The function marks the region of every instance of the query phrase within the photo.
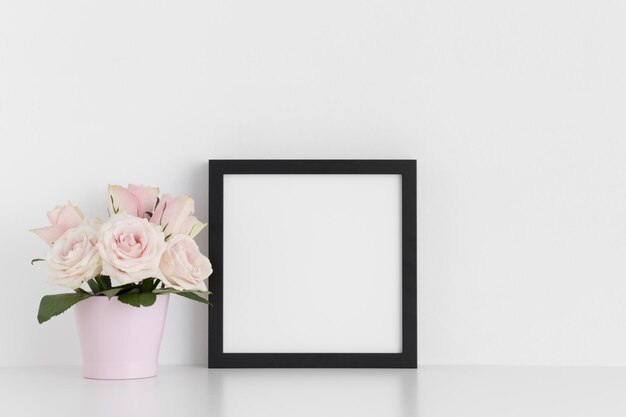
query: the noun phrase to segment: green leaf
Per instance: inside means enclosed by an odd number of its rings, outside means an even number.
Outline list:
[[[108,290],[112,288],[111,280],[109,276],[103,275],[99,275],[87,281],[87,283],[94,295],[101,293],[106,290]]]
[[[143,280],[142,280],[140,284],[140,289],[142,293],[146,293],[151,292],[154,288],[154,283],[153,279],[148,278]]]
[[[111,280],[109,276],[103,275],[99,275],[99,276],[95,278],[98,278],[98,282],[101,288],[101,289],[106,290],[110,289],[112,286]]]
[[[135,285],[137,284],[133,284],[130,286],[123,286],[121,290],[118,294],[119,295],[130,293],[132,293],[136,294],[140,293],[140,289]]]
[[[41,300],[37,317],[39,324],[43,323],[49,320],[49,319],[62,313],[77,303],[92,296],[88,294],[72,293],[66,294],[45,295]]]
[[[153,292],[157,294],[165,294],[178,292],[179,291],[173,288],[164,288],[162,285],[162,288],[156,289]]]
[[[100,287],[94,277],[93,279],[88,280],[87,283],[94,295],[101,291]]]
[[[188,235],[191,236],[192,236],[192,233],[194,229],[198,224],[199,223],[194,223],[190,230],[189,229]]]
[[[114,288],[103,291],[101,293],[110,299],[115,296],[121,291],[125,288],[119,287],[118,288]]]
[[[210,304],[206,298],[202,297],[197,293],[193,292],[178,291],[176,292],[171,292],[174,294],[196,301],[207,304]]]
[[[167,203],[165,201],[164,205],[163,212],[162,210],[161,216],[159,220],[159,225],[163,224],[162,223],[163,216],[167,207]],[[166,225],[167,226],[162,229],[164,229],[168,226]]]
[[[99,276],[97,276],[93,278],[93,279],[97,286],[97,290],[94,290],[94,294],[98,293],[106,289],[105,287],[104,289],[104,285],[101,280]]]
[[[119,212],[119,208],[116,209],[114,205],[114,199],[112,195],[110,195],[111,205],[112,208],[115,214],[117,214]]]
[[[126,292],[129,292],[134,289],[138,290],[134,292],[139,292],[139,291],[134,283],[122,285],[120,286],[112,287],[104,289],[100,289],[96,295],[106,295],[109,299],[116,295],[122,294]],[[103,276],[105,279],[109,277]]]
[[[39,258],[36,258],[32,259],[30,263],[32,264],[30,265],[34,265],[35,262],[45,262],[45,259]]]
[[[153,305],[156,300],[157,294],[151,292],[149,293],[127,293],[119,296],[118,298],[120,302],[128,304],[135,307],[139,307],[143,306],[147,307]]]

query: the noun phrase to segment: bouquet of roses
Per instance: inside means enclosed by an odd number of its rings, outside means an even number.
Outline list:
[[[159,188],[131,185],[126,188],[116,185],[108,185],[108,203],[109,219],[103,223],[100,219],[86,219],[78,207],[69,203],[57,207],[47,214],[52,225],[32,230],[50,246],[44,259],[38,258],[31,262],[44,261],[47,265],[49,282],[73,289],[73,293],[46,295],[41,299],[37,320],[42,323],[63,312],[84,299],[95,296],[117,297],[119,301],[137,307],[153,305],[158,294],[172,293],[204,303],[209,303],[202,295],[209,294],[204,281],[212,272],[211,262],[200,251],[193,238],[207,225],[194,217],[194,200],[187,196],[174,197],[167,195],[159,196]],[[90,290],[82,288],[85,282]]]

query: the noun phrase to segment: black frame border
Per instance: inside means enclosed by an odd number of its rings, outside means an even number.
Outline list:
[[[209,255],[214,271],[208,282],[213,306],[209,308],[208,368],[417,368],[417,254],[416,231],[416,160],[234,160],[218,159],[209,161]],[[223,346],[223,214],[223,178],[224,174],[394,174],[401,175],[402,187],[402,353],[223,353]]]

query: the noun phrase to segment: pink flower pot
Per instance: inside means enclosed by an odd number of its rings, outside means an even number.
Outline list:
[[[85,378],[96,379],[133,379],[157,376],[158,355],[168,306],[169,294],[157,295],[157,301],[150,307],[135,307],[119,302],[117,297],[109,299],[103,296],[91,297],[76,304],[74,309],[83,358],[83,374]]]

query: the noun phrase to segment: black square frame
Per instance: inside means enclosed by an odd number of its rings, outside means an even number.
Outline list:
[[[416,160],[228,160],[209,160],[209,255],[214,271],[208,282],[213,306],[209,310],[209,337],[208,368],[417,368],[417,297],[416,198]],[[401,176],[402,208],[402,351],[398,353],[224,353],[223,348],[223,204],[224,196],[223,177],[227,174],[395,174]]]

